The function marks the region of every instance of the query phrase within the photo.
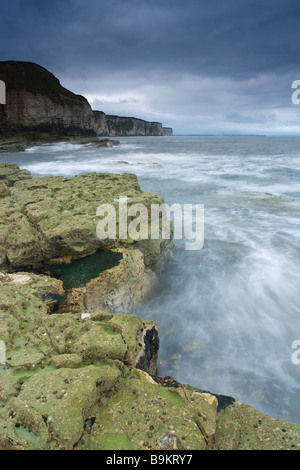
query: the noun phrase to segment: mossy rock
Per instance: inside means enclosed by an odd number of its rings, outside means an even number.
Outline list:
[[[36,374],[28,379],[24,384],[18,397],[11,399],[7,405],[3,414],[5,421],[0,419],[1,434],[0,441],[0,448],[5,449],[11,448],[11,442],[15,442],[13,448],[20,448],[28,450],[50,449],[72,450],[79,440],[84,430],[85,422],[89,419],[92,406],[96,403],[106,399],[106,394],[110,394],[120,375],[120,371],[116,366],[104,364],[96,366],[91,366],[73,370],[63,369]]]
[[[109,401],[107,405],[99,410],[94,409],[95,423],[92,430],[83,436],[84,444],[79,443],[79,448],[97,450],[207,450],[213,448],[215,431],[216,431],[218,401],[215,396],[187,386],[181,385],[174,387],[165,387],[146,373],[136,369],[122,381],[116,393]]]
[[[94,421],[91,409],[95,406],[103,407],[116,391],[118,382],[129,373],[130,368],[134,367],[143,349],[143,334],[147,327],[153,328],[153,322],[143,320],[136,316],[114,315],[98,312],[92,317],[70,313],[58,314],[51,314],[49,307],[42,299],[45,293],[52,287],[51,278],[25,273],[0,275],[0,339],[6,344],[6,362],[0,368],[0,449],[74,449],[89,423]]]
[[[100,219],[96,214],[98,206],[102,204],[111,204],[118,211],[118,199],[123,196],[130,198],[130,204],[142,203],[149,209],[152,203],[162,204],[163,198],[150,193],[141,192],[136,176],[131,174],[117,174],[95,173],[79,175],[72,178],[56,177],[27,178],[25,174],[20,175],[16,167],[8,166],[0,167],[0,179],[13,182],[10,198],[4,198],[0,208],[1,227],[0,236],[2,241],[0,263],[3,259],[1,270],[9,270],[33,268],[37,269],[64,257],[78,258],[87,256],[101,249],[126,248],[131,247],[139,249],[143,252],[147,264],[154,266],[161,256],[166,244],[165,240],[151,240],[147,243],[130,239],[101,240],[97,236],[96,230]],[[172,240],[166,240],[170,244]]]
[[[2,198],[10,196],[10,190],[6,184],[1,181],[0,182],[0,199],[2,199]]]
[[[0,163],[0,182],[4,183],[8,186],[11,187],[17,182],[23,180],[31,179],[32,178],[31,174],[28,170],[22,169],[20,169],[18,165],[14,163]]]
[[[0,338],[6,344],[6,362],[0,366],[0,449],[40,450],[147,450],[170,451],[177,450],[298,449],[300,445],[300,425],[284,422],[261,413],[246,405],[182,384],[170,378],[156,377],[153,371],[149,374],[148,354],[151,343],[155,354],[157,328],[153,322],[132,315],[112,314],[99,311],[92,314],[53,313],[43,298],[48,290],[58,288],[49,277],[24,273],[0,275]]]
[[[235,403],[221,411],[218,416],[218,424],[216,433],[214,446],[216,450],[292,450],[300,450],[300,428],[299,424],[292,423],[283,421],[261,413],[250,406],[238,402]]]

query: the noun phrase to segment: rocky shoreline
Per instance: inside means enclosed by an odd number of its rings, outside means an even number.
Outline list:
[[[135,175],[87,174],[71,178],[51,177],[32,178],[30,173],[14,164],[0,162],[0,339],[5,345],[5,361],[0,367],[0,450],[259,450],[300,449],[300,425],[275,419],[229,397],[221,396],[180,383],[174,378],[157,376],[157,359],[159,348],[159,332],[156,323],[130,314],[130,309],[148,296],[156,280],[155,270],[158,263],[165,259],[173,248],[172,240],[99,240],[96,235],[98,205],[104,203],[115,204],[120,197],[128,197],[132,203],[142,203],[148,207],[153,203],[163,203],[163,197],[141,191]],[[94,255],[99,249],[120,254],[116,264],[80,286],[66,289],[62,280],[51,275],[48,265],[68,263]]]
[[[77,145],[81,145],[85,147],[92,148],[111,147],[120,145],[120,141],[106,138],[101,138],[90,136],[85,137],[83,136],[73,136],[53,135],[44,133],[42,136],[34,132],[31,134],[26,132],[22,133],[21,132],[14,135],[7,134],[0,137],[0,153],[12,153],[23,152],[35,146],[48,145],[62,142]]]

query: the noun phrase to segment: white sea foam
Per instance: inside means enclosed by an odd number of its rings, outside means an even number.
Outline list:
[[[79,144],[75,144],[63,142],[59,142],[61,143],[49,144],[45,144],[32,147],[27,149],[25,153],[37,153],[44,152],[42,153],[57,152],[74,151],[79,149],[83,147],[85,145]]]

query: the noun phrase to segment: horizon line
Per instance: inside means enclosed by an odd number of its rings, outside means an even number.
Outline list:
[[[180,133],[173,133],[173,136],[178,136],[178,137],[182,136],[189,137],[187,136],[194,137],[192,136],[203,137],[300,137],[300,134],[220,134],[200,134]]]

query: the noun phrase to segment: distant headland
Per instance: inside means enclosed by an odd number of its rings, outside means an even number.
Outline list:
[[[0,104],[0,141],[4,142],[13,139],[25,138],[29,141],[41,140],[54,140],[61,137],[100,137],[137,136],[168,136],[173,135],[173,129],[162,126],[160,122],[150,122],[133,117],[124,117],[107,115],[101,111],[92,110],[91,106],[85,97],[75,94],[63,87],[55,76],[42,66],[29,62],[5,61],[0,63],[0,80],[6,84],[6,104]]]

